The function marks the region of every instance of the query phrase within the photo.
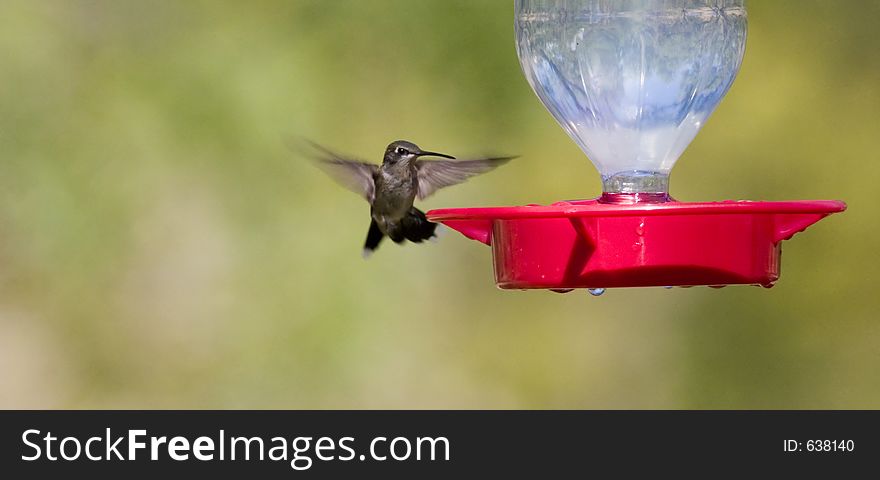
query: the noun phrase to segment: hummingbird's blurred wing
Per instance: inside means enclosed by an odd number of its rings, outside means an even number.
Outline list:
[[[418,180],[418,198],[423,199],[429,196],[439,189],[466,181],[470,177],[487,172],[517,157],[491,157],[482,159],[458,161],[454,160],[418,160],[416,164]]]
[[[347,158],[313,142],[308,143],[319,153],[313,156],[317,162],[317,166],[342,186],[363,197],[372,204],[375,197],[375,176],[378,172],[378,165]]]

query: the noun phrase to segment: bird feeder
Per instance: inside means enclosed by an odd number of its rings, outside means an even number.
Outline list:
[[[846,209],[844,202],[827,200],[770,202],[739,200],[693,203],[676,201],[668,194],[669,174],[674,164],[729,89],[741,65],[746,42],[747,18],[743,0],[516,0],[516,32],[518,57],[528,82],[544,105],[599,170],[604,190],[599,198],[528,206],[441,209],[428,212],[428,218],[492,247],[496,284],[503,289],[552,289],[560,292],[583,287],[595,294],[614,287],[677,286],[773,285],[780,276],[781,243],[826,216]]]

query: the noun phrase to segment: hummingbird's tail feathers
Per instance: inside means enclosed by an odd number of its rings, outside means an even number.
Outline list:
[[[384,235],[375,221],[371,219],[370,225],[366,239],[363,252],[363,257],[366,259],[377,249]]]
[[[418,243],[435,236],[436,224],[429,221],[423,212],[413,206],[407,215],[402,221],[402,229],[405,238],[411,242]]]

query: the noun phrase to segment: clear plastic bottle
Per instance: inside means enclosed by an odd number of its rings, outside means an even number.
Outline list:
[[[658,199],[667,199],[669,171],[730,87],[739,69],[744,52],[747,28],[747,18],[743,0],[516,0],[516,30],[518,55],[528,81],[543,103],[600,171],[605,194],[655,194]]]

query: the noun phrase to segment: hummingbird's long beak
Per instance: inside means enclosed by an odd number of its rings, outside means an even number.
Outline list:
[[[424,156],[433,156],[446,158],[451,159],[456,159],[453,156],[436,152],[424,151],[420,151],[415,155],[419,157]]]

